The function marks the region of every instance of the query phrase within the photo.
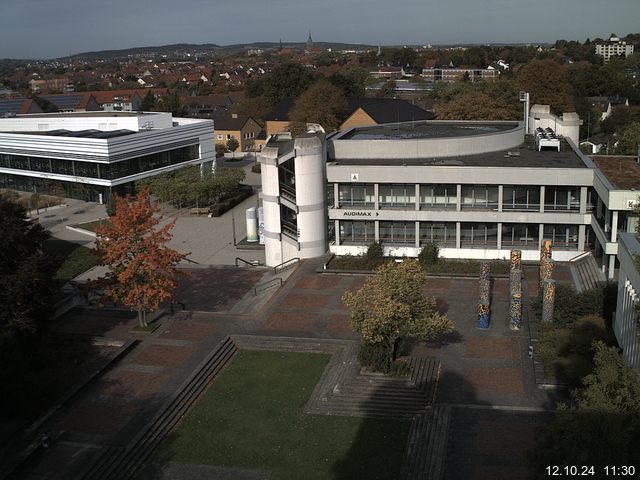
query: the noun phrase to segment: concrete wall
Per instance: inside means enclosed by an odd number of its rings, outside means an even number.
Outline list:
[[[326,193],[324,175],[325,154],[324,143],[318,136],[296,138],[294,146],[296,155],[295,160],[295,174],[296,202],[298,210],[297,217],[297,224],[299,233],[300,251],[300,258],[312,258],[325,254],[327,249],[326,232],[326,212],[325,197]]]
[[[506,150],[520,146],[524,140],[524,124],[513,122],[514,128],[505,132],[494,133],[483,135],[476,135],[442,138],[395,139],[375,140],[334,139],[330,141],[328,147],[331,158],[340,159],[398,159],[433,158],[459,156]],[[450,120],[445,123],[452,123]]]

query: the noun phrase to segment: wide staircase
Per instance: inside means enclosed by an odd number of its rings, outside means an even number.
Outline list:
[[[410,430],[400,475],[401,480],[436,480],[442,478],[446,454],[447,441],[451,412],[451,407],[447,405],[436,404],[426,412],[414,418]]]
[[[596,260],[590,252],[587,252],[570,261],[570,267],[573,279],[576,286],[576,290],[580,292],[600,287],[603,284],[607,282],[605,275],[598,266]]]
[[[198,367],[194,372],[181,386],[144,430],[133,439],[126,448],[109,447],[98,457],[96,461],[82,476],[82,480],[124,480],[132,478],[152,452],[162,441],[204,391],[210,383],[233,357],[237,351],[237,347],[231,338],[227,337]]]

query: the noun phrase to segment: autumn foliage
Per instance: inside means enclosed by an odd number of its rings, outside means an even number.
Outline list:
[[[342,298],[343,303],[350,309],[350,322],[355,331],[361,334],[366,344],[390,344],[392,348],[390,355],[394,356],[395,343],[396,339],[405,336],[423,339],[431,339],[454,330],[453,322],[437,311],[435,298],[425,296],[423,289],[427,275],[416,260],[405,260],[401,263],[386,263],[379,268],[374,276],[370,277],[356,293],[346,292]]]
[[[169,299],[177,286],[176,280],[178,273],[176,267],[185,255],[165,246],[172,237],[171,233],[175,220],[159,228],[161,218],[158,206],[150,200],[150,191],[144,188],[135,199],[130,196],[116,198],[115,214],[109,219],[109,223],[98,228],[96,246],[101,256],[101,264],[109,267],[109,272],[101,281],[105,297],[122,303],[138,313],[141,326],[146,326],[146,313],[157,310],[161,302]]]

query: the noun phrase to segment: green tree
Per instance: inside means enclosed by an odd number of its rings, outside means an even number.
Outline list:
[[[297,97],[313,83],[313,75],[311,71],[301,64],[288,61],[284,61],[276,66],[271,72],[265,75],[260,79],[254,81],[247,85],[247,96],[252,97],[262,95],[266,96],[273,105],[285,97]]]
[[[157,108],[155,95],[150,91],[148,91],[141,103],[139,109],[141,111],[155,111]]]
[[[455,120],[517,120],[522,118],[522,110],[518,97],[518,93],[515,83],[509,80],[501,80],[494,82],[460,82],[446,86],[440,86],[433,92],[436,99],[436,112],[438,119]]]
[[[568,80],[568,76],[566,67],[551,59],[533,60],[519,70],[517,77],[517,82],[521,89],[530,93],[532,104],[540,104],[549,105],[554,112],[558,114],[575,111],[572,88]]]
[[[171,112],[173,116],[180,116],[182,113],[182,108],[177,90],[168,91],[167,94],[162,97],[160,103],[160,110],[166,112]]]
[[[396,84],[395,80],[391,79],[386,81],[376,93],[376,98],[393,98],[395,93],[396,88]]]
[[[640,122],[633,122],[624,129],[617,148],[618,153],[628,155],[637,155],[640,147]]]
[[[382,265],[372,277],[368,278],[362,288],[355,293],[347,292],[342,296],[342,301],[350,311],[350,322],[355,331],[361,334],[364,342],[371,345],[388,345],[390,357],[394,359],[398,339],[404,336],[422,339],[429,339],[454,331],[454,325],[448,318],[437,311],[435,299],[424,295],[423,288],[426,281],[426,274],[420,265],[416,260],[405,260],[400,263],[390,263]]]
[[[48,237],[47,232],[36,222],[29,221],[24,208],[0,196],[0,306],[0,353],[6,353],[16,347],[20,342],[28,339],[38,333],[48,318],[50,311],[50,301],[53,290],[52,278],[55,268],[54,261],[43,253],[43,243]]]
[[[328,79],[333,85],[341,89],[346,97],[353,96],[361,97],[365,95],[366,91],[365,89],[368,76],[368,71],[361,67],[354,66],[354,67],[343,68],[343,69],[330,75]]]
[[[606,465],[625,465],[634,464],[640,456],[640,378],[635,370],[625,364],[623,358],[615,347],[609,347],[598,341],[595,346],[594,371],[584,379],[584,387],[575,394],[575,405],[571,407],[563,405],[552,424],[538,432],[535,449],[530,455],[530,465],[536,479],[549,478],[545,469],[548,465],[593,465],[601,472]]]
[[[293,109],[290,114],[290,118],[292,122],[305,123],[318,123],[328,132],[337,129],[342,119],[346,106],[346,101],[342,90],[334,86],[326,80],[320,80],[308,88],[296,101]]]
[[[240,144],[236,138],[232,136],[232,137],[227,140],[226,145],[227,149],[231,152],[235,152],[238,148]]]
[[[437,244],[433,242],[427,242],[421,249],[418,258],[419,263],[424,267],[427,267],[436,263],[437,263],[439,256],[439,248]]]

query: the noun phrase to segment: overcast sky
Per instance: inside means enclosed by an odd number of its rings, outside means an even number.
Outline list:
[[[471,43],[524,43],[551,42],[561,38],[583,41],[587,38],[606,37],[613,31],[621,36],[640,30],[640,0],[143,0],[0,0],[0,58],[53,58],[89,51],[182,43],[215,43],[223,45],[261,41],[305,42],[310,28],[314,40],[381,45]]]

